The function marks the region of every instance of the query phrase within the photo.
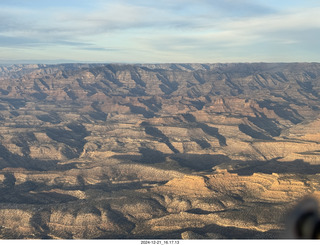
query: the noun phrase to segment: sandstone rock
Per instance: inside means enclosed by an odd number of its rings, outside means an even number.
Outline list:
[[[305,196],[319,194],[320,133],[319,129],[320,65],[316,63],[269,64],[258,63],[254,64],[138,64],[134,65],[100,64],[30,65],[0,66],[0,219],[0,237],[5,238],[52,238],[56,239],[141,238],[211,239],[216,238],[258,238],[275,237],[283,231],[283,217],[289,208]]]

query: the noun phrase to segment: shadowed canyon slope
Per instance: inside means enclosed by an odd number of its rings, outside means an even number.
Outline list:
[[[257,63],[253,64],[146,64],[140,65],[90,64],[34,65],[0,66],[0,237],[5,239],[18,238],[90,239],[101,238],[180,238],[186,239],[237,238],[279,238],[283,236],[285,214],[295,203],[305,196],[320,197],[320,63],[303,63],[277,64]]]

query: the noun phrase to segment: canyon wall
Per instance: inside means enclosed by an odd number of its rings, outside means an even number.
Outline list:
[[[238,238],[278,238],[283,236],[285,217],[289,209],[305,196],[319,197],[320,151],[320,63],[257,63],[251,64],[93,64],[27,65],[0,66],[0,218],[0,238],[13,238],[91,239],[100,238],[181,238],[185,239]]]

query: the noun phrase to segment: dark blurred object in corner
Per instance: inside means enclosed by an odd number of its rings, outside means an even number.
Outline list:
[[[320,224],[319,207],[318,203],[315,199],[311,198],[306,198],[297,205],[291,211],[286,218],[287,220],[286,229],[287,227],[286,238],[289,239],[320,239]]]

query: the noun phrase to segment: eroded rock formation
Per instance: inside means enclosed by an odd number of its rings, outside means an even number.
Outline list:
[[[206,238],[280,238],[283,234],[285,214],[297,202],[306,196],[319,197],[320,171],[320,64],[314,63],[271,64],[259,63],[253,64],[171,64],[127,65],[102,64],[27,65],[0,66],[0,237],[5,238],[73,238],[77,239],[112,238]]]

